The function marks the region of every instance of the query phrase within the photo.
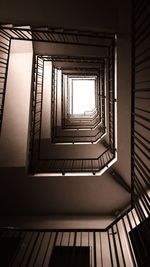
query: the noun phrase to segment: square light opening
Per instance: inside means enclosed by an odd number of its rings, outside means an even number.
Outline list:
[[[95,100],[95,86],[96,88],[95,78],[75,78],[77,79],[72,79],[72,85],[70,95],[70,110],[72,115],[82,115],[82,116],[86,114],[86,112],[92,112],[95,108],[96,101]]]

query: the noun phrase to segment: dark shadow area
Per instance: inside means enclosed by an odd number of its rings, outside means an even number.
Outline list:
[[[62,266],[77,267],[89,267],[90,265],[90,247],[78,247],[74,246],[70,247],[66,246],[57,246],[53,249],[50,261],[49,267],[58,267]]]

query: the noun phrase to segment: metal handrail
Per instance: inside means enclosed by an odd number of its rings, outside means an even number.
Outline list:
[[[107,151],[101,155],[96,160],[95,158],[89,159],[90,158],[84,159],[44,159],[40,158],[40,150],[41,138],[40,141],[35,141],[35,147],[33,155],[36,153],[38,154],[35,157],[34,163],[30,169],[31,174],[32,173],[41,172],[52,172],[56,173],[59,172],[63,173],[67,172],[67,169],[72,172],[76,173],[77,172],[92,172],[94,175],[96,172],[100,172],[105,166],[107,168],[108,165],[115,156],[116,154],[116,150],[114,142],[114,137],[115,133],[113,127],[109,127],[109,130],[111,138],[110,139],[111,145]],[[57,90],[55,90],[55,82],[54,82],[57,78],[53,70],[53,74],[52,81],[53,79],[52,101],[52,105],[53,103],[55,108],[56,109],[52,110],[52,124],[54,128],[54,130],[53,135],[56,136],[56,129],[54,126],[56,121],[57,115],[56,102],[56,98]],[[111,112],[111,108],[113,108],[114,103],[113,94],[110,94],[109,101],[109,110],[110,108],[109,117]],[[112,60],[110,60],[110,64],[107,65],[110,67],[110,74],[113,78],[113,72],[111,73],[113,69],[112,65],[111,64]],[[112,115],[111,117],[110,126],[112,122],[113,123],[112,119]],[[114,50],[112,48],[111,52],[112,54]],[[108,89],[112,89],[111,85]],[[76,141],[72,139],[72,142]],[[42,170],[40,166],[44,166],[42,168]]]
[[[64,30],[62,33],[62,30],[56,29],[34,29],[14,27],[13,26],[7,27],[0,26],[0,35],[5,37],[7,39],[23,40],[32,41],[39,41],[53,43],[68,44],[72,44],[81,46],[102,47],[107,51],[112,43],[114,36],[113,34],[104,34],[93,32],[95,33],[84,31],[80,31]],[[41,72],[36,74],[35,88],[33,90],[32,95],[33,99],[32,103],[33,107],[32,106],[31,133],[31,140],[30,153],[32,160],[30,161],[35,163],[38,159],[40,154],[41,132],[41,121],[42,111],[40,110],[42,106],[42,96],[43,92],[42,85],[43,78],[42,65],[44,61],[38,55],[38,61],[40,62],[38,65],[38,72]],[[115,151],[114,146],[112,147],[110,152],[114,157]],[[101,61],[105,59],[97,58],[97,61]],[[37,145],[38,142],[38,147]]]

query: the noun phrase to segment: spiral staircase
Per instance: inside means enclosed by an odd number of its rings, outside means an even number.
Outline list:
[[[120,17],[120,25],[115,32],[81,29],[40,27],[36,25],[24,26],[3,23],[0,28],[0,123],[1,133],[0,140],[1,216],[0,247],[2,252],[0,262],[2,266],[60,266],[60,262],[65,266],[81,266],[100,267],[121,266],[126,267],[133,266],[148,267],[150,263],[148,249],[150,245],[149,226],[150,203],[149,194],[149,116],[149,46],[149,1],[134,0],[133,5],[132,28],[129,22],[127,34],[124,25],[123,19]],[[83,89],[84,84],[92,92],[93,106],[78,112],[78,106],[83,107],[88,100],[88,94]],[[77,90],[81,91],[75,103],[75,95]]]

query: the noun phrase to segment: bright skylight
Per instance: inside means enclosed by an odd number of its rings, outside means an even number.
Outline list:
[[[82,79],[78,78],[80,79],[72,79],[72,100],[70,104],[72,104],[72,113],[73,115],[77,115],[81,114],[82,115],[87,111],[92,111],[95,107],[95,79],[85,79],[87,78]]]

